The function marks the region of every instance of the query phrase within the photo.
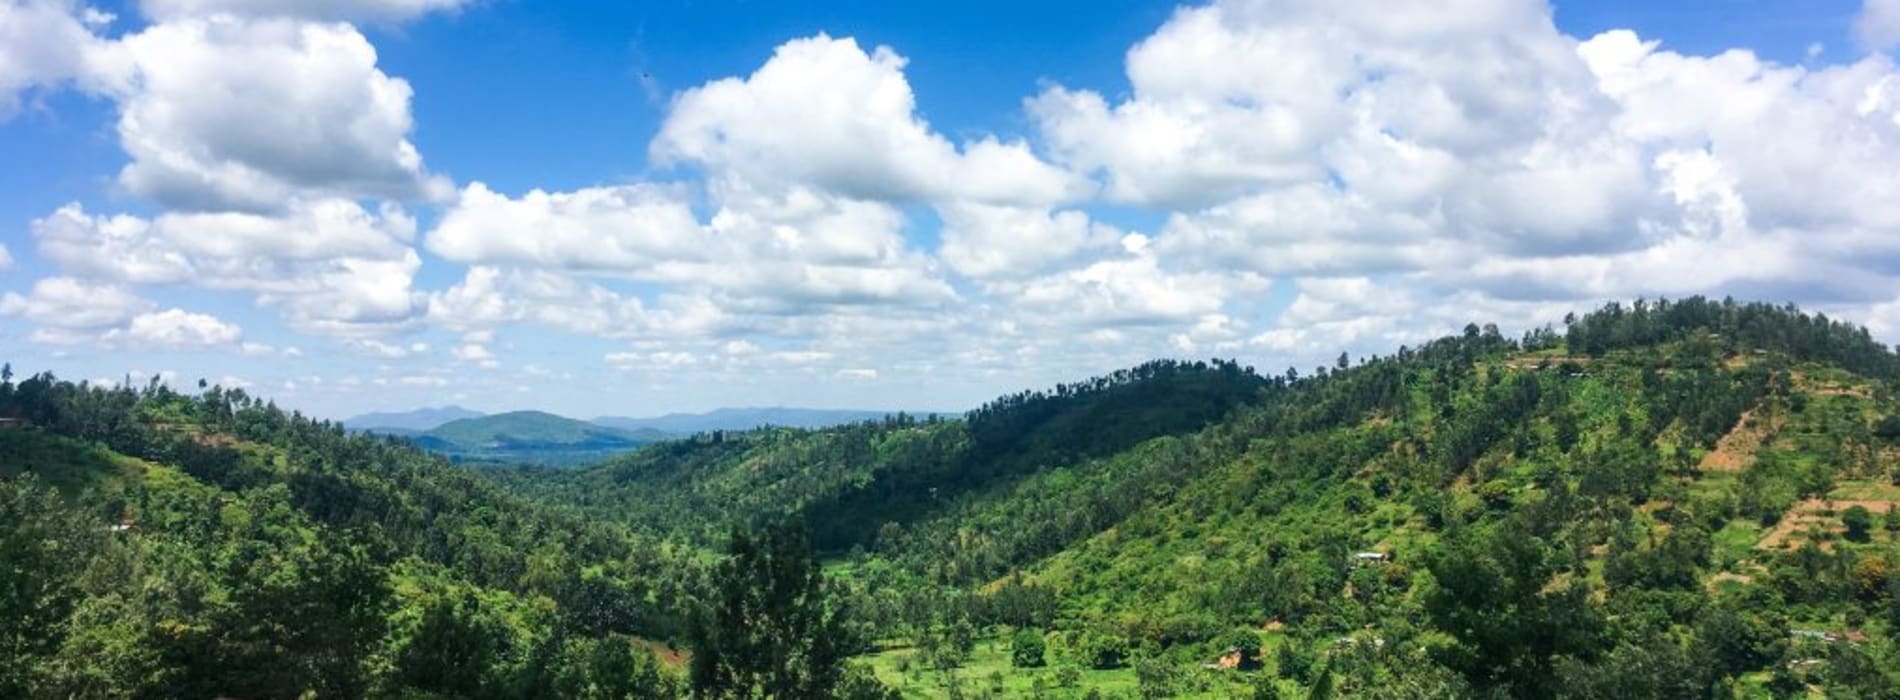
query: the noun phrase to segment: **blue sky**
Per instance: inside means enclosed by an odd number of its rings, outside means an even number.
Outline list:
[[[1898,341],[1900,71],[1887,56],[1900,36],[1900,2],[1745,0],[1664,3],[1453,0],[1348,10],[1305,0],[1174,3],[624,3],[612,7],[472,0],[159,0],[86,6],[69,0],[0,0],[0,295],[0,348],[16,368],[105,381],[131,374],[231,383],[325,417],[453,402],[489,410],[537,408],[590,417],[761,404],[959,410],[1002,392],[1087,376],[1157,356],[1234,357],[1268,369],[1394,349],[1475,320],[1522,330],[1608,299],[1707,293],[1792,301],[1857,320]]]

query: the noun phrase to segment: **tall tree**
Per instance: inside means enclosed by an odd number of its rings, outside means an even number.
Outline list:
[[[694,696],[709,699],[796,698],[832,698],[845,675],[844,661],[853,648],[843,609],[827,600],[829,591],[802,531],[782,526],[767,528],[756,536],[741,532],[732,533],[727,559],[715,568],[710,593],[695,615],[691,632],[693,655],[690,676]]]

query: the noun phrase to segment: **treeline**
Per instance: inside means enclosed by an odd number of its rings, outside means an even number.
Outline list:
[[[1718,301],[1696,296],[1678,300],[1637,301],[1628,306],[1615,302],[1583,316],[1566,318],[1565,342],[1571,351],[1596,357],[1612,350],[1651,346],[1682,340],[1697,332],[1713,334],[1727,352],[1757,351],[1784,355],[1794,359],[1835,364],[1864,376],[1886,379],[1900,373],[1900,358],[1893,349],[1874,340],[1865,327],[1815,314],[1806,314],[1791,304],[1741,303],[1729,298]]]

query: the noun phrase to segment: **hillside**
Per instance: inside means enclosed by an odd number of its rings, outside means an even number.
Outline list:
[[[1515,340],[1481,327],[1386,356],[1261,378],[1244,369],[1188,364],[1010,397],[958,421],[891,422],[820,431],[771,430],[655,446],[586,471],[496,473],[518,493],[567,503],[657,537],[715,543],[726,525],[791,517],[805,524],[881,642],[866,659],[909,698],[1000,688],[1011,695],[1137,692],[1150,697],[1296,696],[1320,688],[1346,696],[1779,697],[1809,686],[1842,696],[1877,697],[1893,692],[1900,586],[1892,575],[1900,526],[1900,410],[1893,391],[1900,361],[1862,329],[1780,307],[1692,299],[1613,306]],[[1201,668],[1232,648],[1261,649],[1262,671],[1239,673]],[[1010,647],[1032,643],[1047,649],[1047,666],[1015,666]]]
[[[669,438],[670,434],[651,429],[625,430],[603,426],[539,411],[518,411],[450,421],[427,431],[402,436],[421,448],[459,460],[514,462],[554,465],[570,464],[596,460],[649,443]]]
[[[685,626],[681,602],[702,570],[694,557],[613,525],[512,497],[471,473],[415,449],[284,412],[239,390],[212,388],[195,397],[176,393],[156,381],[141,389],[92,387],[41,375],[1,385],[0,465],[0,642],[0,697],[574,697],[576,687],[636,687],[662,698],[672,692],[646,640],[680,637]]]
[[[683,682],[718,688],[720,667],[823,671],[837,697],[1406,697],[1651,698],[1894,697],[1900,690],[1900,357],[1860,328],[1785,307],[1697,299],[1612,306],[1512,339],[1488,327],[1328,367],[1264,374],[1231,362],[1158,361],[1088,380],[1002,397],[959,418],[897,416],[823,429],[767,428],[659,442],[582,469],[458,469],[405,443],[349,434],[217,387],[193,398],[160,387],[106,390],[37,377],[0,390],[0,411],[25,425],[0,430],[0,558],[32,581],[0,589],[0,696],[208,696],[569,697],[624,682],[622,697],[676,697]],[[645,650],[661,642],[693,644],[689,673],[661,669]],[[523,436],[573,436],[572,426],[524,416]],[[822,559],[822,581],[801,554],[800,530]],[[501,441],[497,432],[469,430],[470,445]]]
[[[899,412],[778,407],[743,407],[739,408],[721,408],[702,413],[673,413],[647,418],[613,417],[598,417],[591,422],[599,425],[626,430],[648,429],[676,435],[687,435],[715,431],[742,431],[771,426],[812,429],[880,419]]]

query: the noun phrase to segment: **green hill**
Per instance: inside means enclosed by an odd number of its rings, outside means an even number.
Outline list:
[[[418,446],[460,460],[484,460],[546,464],[567,464],[600,459],[612,454],[671,437],[666,433],[649,429],[627,430],[607,427],[539,411],[517,411],[451,421],[429,430],[404,436]]]
[[[865,659],[908,697],[946,697],[999,686],[1005,694],[1124,692],[1151,697],[1295,696],[1314,691],[1376,697],[1779,697],[1809,686],[1868,697],[1893,692],[1900,596],[1896,577],[1900,458],[1899,359],[1860,328],[1780,307],[1693,299],[1614,306],[1514,340],[1484,327],[1377,358],[1263,378],[1239,367],[1181,364],[1005,398],[962,421],[896,422],[820,431],[773,430],[656,446],[586,471],[498,473],[520,493],[577,506],[654,536],[714,546],[729,523],[802,521],[880,643]],[[1014,668],[1003,637],[973,647],[958,640],[1016,627],[1047,640],[1049,666]],[[1201,668],[1235,646],[1265,649],[1262,671],[1238,673]]]
[[[1071,697],[1683,698],[1895,697],[1900,683],[1900,357],[1860,328],[1786,307],[1696,299],[1611,306],[1513,339],[1487,327],[1312,371],[1261,372],[1229,362],[1156,362],[1091,380],[1005,396],[960,418],[890,418],[832,428],[717,432],[644,446],[583,469],[457,469],[404,443],[353,435],[217,388],[192,398],[161,388],[106,390],[35,378],[0,390],[0,413],[25,419],[0,445],[0,517],[7,576],[0,639],[0,695],[473,697],[587,696],[618,682],[634,697],[673,697],[684,674],[705,690],[738,677],[730,669],[824,671],[826,694],[852,698]],[[456,445],[575,444],[594,434],[531,414],[505,430],[456,427]],[[659,641],[698,644],[694,674],[657,670],[645,651]],[[807,533],[825,574],[817,584],[809,569],[784,524]],[[818,661],[843,654],[861,671],[846,673]]]
[[[564,697],[579,687],[638,687],[661,694],[672,685],[647,649],[684,634],[683,599],[701,569],[697,557],[615,525],[509,495],[481,477],[414,448],[280,410],[241,391],[217,388],[189,397],[155,382],[141,389],[74,384],[41,375],[1,383],[0,476],[0,691],[0,697]]]

